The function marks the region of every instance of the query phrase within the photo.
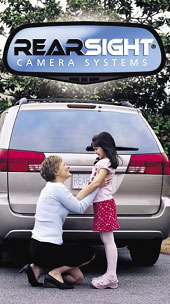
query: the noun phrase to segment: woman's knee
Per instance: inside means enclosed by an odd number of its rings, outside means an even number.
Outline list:
[[[76,268],[74,268],[68,272],[73,276],[74,280],[75,278],[75,283],[79,283],[83,281],[84,277],[83,273],[81,271],[77,266]]]
[[[84,277],[83,273],[79,273],[76,278],[75,281],[76,279],[76,283],[79,283],[83,281]]]

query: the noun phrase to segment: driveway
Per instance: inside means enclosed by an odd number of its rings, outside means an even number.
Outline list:
[[[18,274],[19,268],[26,262],[27,250],[27,246],[23,245],[14,244],[9,248],[7,248],[3,258],[3,263],[0,272],[0,303],[3,304],[83,304],[145,304],[170,304],[170,289],[169,285],[170,271],[170,256],[168,255],[161,254],[156,264],[151,267],[143,267],[134,265],[131,260],[128,249],[124,248],[119,249],[118,272],[119,283],[119,288],[115,290],[110,289],[102,290],[93,289],[90,284],[90,282],[93,276],[97,276],[104,272],[106,266],[103,246],[96,246],[97,256],[96,261],[84,269],[85,278],[83,283],[77,286],[72,290],[65,290],[37,288],[30,287],[26,279],[26,274]]]

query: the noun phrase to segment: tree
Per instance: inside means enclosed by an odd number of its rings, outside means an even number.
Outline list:
[[[6,35],[6,28],[11,32],[13,28],[25,23],[33,22],[56,21],[81,20],[90,20],[143,23],[151,26],[158,31],[162,38],[166,54],[166,66],[159,74],[146,77],[137,77],[116,81],[112,81],[105,83],[100,83],[93,85],[83,86],[49,80],[44,80],[36,78],[15,76],[9,74],[5,69],[1,59],[0,64],[1,75],[0,78],[0,93],[3,94],[0,105],[0,111],[10,104],[12,104],[21,97],[62,97],[102,99],[112,102],[112,100],[128,100],[135,106],[139,107],[145,116],[149,121],[162,142],[167,152],[168,148],[168,142],[170,103],[168,96],[169,60],[170,59],[169,34],[164,34],[161,30],[162,26],[169,26],[169,21],[165,13],[169,10],[169,0],[125,0],[67,0],[67,7],[66,12],[63,12],[59,1],[53,0],[41,0],[37,1],[37,5],[32,5],[30,0],[0,0],[0,3],[6,3],[6,9],[0,14],[1,22],[0,33]],[[163,135],[160,130],[163,125],[162,118],[165,126]]]
[[[170,143],[169,135],[170,127],[170,101],[168,96],[170,87],[168,88],[169,79],[170,57],[170,49],[169,45],[170,33],[165,34],[161,31],[161,27],[168,28],[170,21],[165,13],[170,10],[169,4],[169,0],[165,0],[161,1],[157,0],[136,0],[133,2],[130,0],[127,1],[123,0],[104,0],[104,5],[107,10],[113,10],[120,15],[124,22],[134,22],[149,25],[159,32],[162,39],[166,55],[166,64],[164,69],[159,74],[147,77],[140,77],[127,79],[122,81],[120,86],[114,89],[113,98],[118,99],[127,99],[134,105],[140,108],[159,138],[164,147],[168,155]],[[138,13],[140,8],[140,14]]]
[[[38,22],[45,22],[57,20],[62,14],[62,9],[59,1],[51,0],[41,0],[37,1],[37,5],[33,5],[29,0],[24,1],[22,0],[0,0],[0,3],[6,4],[6,8],[0,14],[1,25],[0,30],[0,34],[6,36],[11,33],[13,29],[20,25],[29,23]],[[0,62],[0,69],[1,73],[0,78],[0,92],[1,96],[0,103],[0,112],[10,105],[15,103],[16,101],[24,96],[31,97],[36,97],[38,96],[42,86],[42,80],[38,79],[39,78],[17,76],[9,74],[4,67],[1,57]]]

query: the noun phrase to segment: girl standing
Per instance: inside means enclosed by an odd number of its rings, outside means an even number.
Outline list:
[[[113,231],[120,228],[117,217],[116,211],[116,207],[115,202],[112,195],[112,187],[110,182],[108,185],[102,188],[99,188],[99,190],[93,201],[94,211],[93,231],[99,231],[101,239],[104,245],[107,262],[107,269],[105,274],[99,277],[92,279],[92,285],[96,288],[100,289],[109,288],[118,288],[118,282],[116,273],[117,263],[117,248],[114,239]],[[93,168],[89,185],[88,184],[87,189],[93,188],[96,184],[100,185],[103,180],[107,177],[113,177],[116,169],[119,163],[114,140],[110,134],[106,132],[103,132],[98,135],[92,138],[92,146],[94,150],[98,157]]]

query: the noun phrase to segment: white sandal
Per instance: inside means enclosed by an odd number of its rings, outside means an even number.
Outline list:
[[[107,275],[107,274],[104,275],[97,278],[93,278],[91,283],[95,288],[100,289],[110,288],[114,289],[118,288],[118,282],[117,278],[115,281],[115,277]]]

